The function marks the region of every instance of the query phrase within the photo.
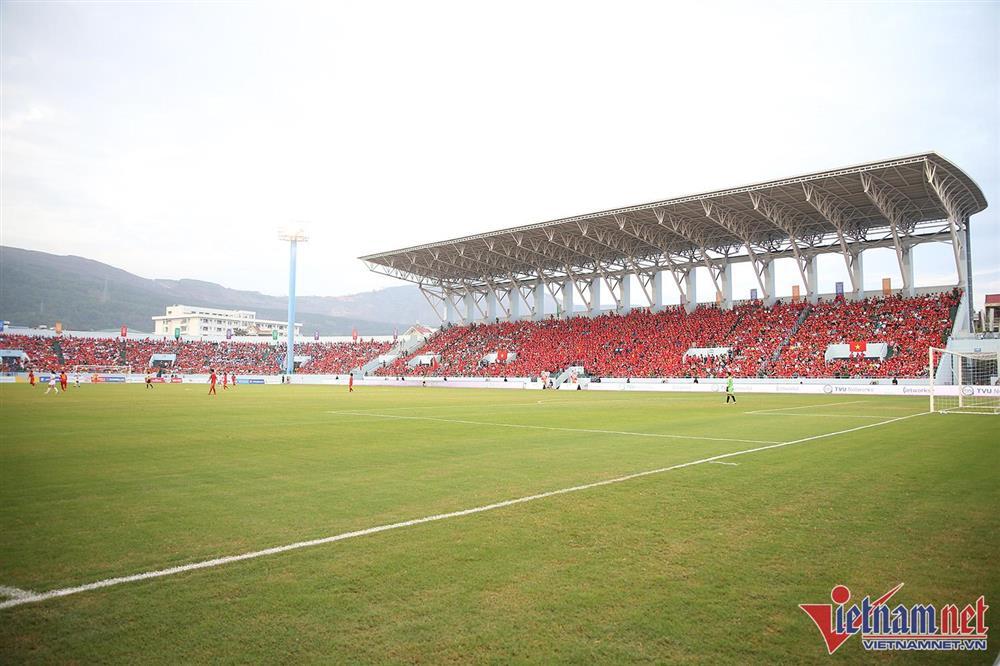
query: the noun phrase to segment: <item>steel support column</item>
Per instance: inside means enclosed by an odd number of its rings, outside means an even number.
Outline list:
[[[802,183],[806,201],[812,205],[817,212],[835,228],[842,255],[846,264],[852,285],[852,294],[854,299],[863,298],[864,293],[863,276],[863,267],[860,262],[862,250],[856,247],[857,243],[848,244],[848,233],[858,234],[856,221],[859,217],[858,213],[845,205],[833,196],[808,183]]]
[[[622,314],[628,314],[631,310],[631,274],[626,274],[622,276],[620,284],[621,296],[620,305],[618,311]]]
[[[913,255],[914,245],[904,245],[900,259],[900,266],[903,284],[903,292],[904,296],[911,297],[915,296],[915,287]]]
[[[652,283],[652,289],[654,300],[652,307],[652,312],[659,312],[664,309],[663,302],[663,271],[657,271],[653,274]]]
[[[515,284],[510,293],[510,317],[511,321],[516,321],[522,318],[522,309],[523,299],[520,294],[520,287]]]
[[[572,278],[569,278],[561,286],[562,294],[563,318],[571,318],[574,314],[574,282]]]
[[[463,297],[465,313],[463,319],[464,323],[469,324],[477,320],[476,311],[475,295],[470,291],[466,291]]]
[[[812,256],[806,259],[805,270],[808,278],[806,285],[806,299],[809,304],[816,304],[818,301],[818,268],[816,256]]]
[[[863,300],[865,297],[863,252],[860,248],[850,253],[851,280],[853,285],[855,285],[854,289],[850,296],[852,300]]]
[[[684,273],[685,292],[682,296],[682,301],[687,312],[690,313],[694,311],[697,306],[697,277],[696,268],[692,267]]]
[[[775,277],[774,264],[771,260],[763,266],[761,275],[765,285],[765,292],[762,299],[763,303],[766,307],[770,307],[774,305],[776,301],[776,293],[775,288],[776,282]]]
[[[914,290],[912,267],[908,271],[904,264],[906,260],[904,256],[911,244],[904,241],[912,231],[920,214],[919,210],[902,194],[871,174],[861,173],[860,177],[866,195],[872,201],[889,224],[903,283],[902,293],[912,294]]]
[[[721,287],[721,292],[717,299],[721,308],[728,310],[733,308],[733,269],[732,264],[727,261],[723,265],[723,269],[720,277]]]
[[[458,309],[450,294],[446,292],[445,297],[446,316],[445,321],[449,324],[455,324],[460,322],[460,318]]]
[[[487,318],[490,324],[491,323],[495,322],[497,318],[497,297],[495,292],[491,289],[486,293],[486,300]]]
[[[594,277],[590,282],[590,299],[591,301],[589,313],[591,317],[601,316],[601,279],[598,277]]]

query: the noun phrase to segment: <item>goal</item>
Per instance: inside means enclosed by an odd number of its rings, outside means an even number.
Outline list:
[[[942,413],[963,413],[1000,414],[1000,384],[998,380],[998,367],[1000,363],[1000,352],[961,352],[935,348],[929,348],[930,411]]]

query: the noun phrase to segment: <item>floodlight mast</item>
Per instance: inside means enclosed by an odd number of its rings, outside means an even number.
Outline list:
[[[279,240],[289,241],[290,253],[288,307],[287,338],[285,365],[285,372],[289,375],[294,374],[294,349],[295,327],[296,285],[296,266],[297,246],[298,242],[307,242],[308,238],[302,229],[279,231]]]

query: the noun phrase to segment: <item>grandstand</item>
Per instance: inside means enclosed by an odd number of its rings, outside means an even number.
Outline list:
[[[246,375],[277,375],[281,372],[284,349],[268,342],[220,340],[179,340],[149,336],[132,340],[113,337],[97,337],[85,334],[52,336],[20,332],[0,334],[0,346],[21,353],[16,357],[11,355],[11,365],[16,359],[24,372],[28,369],[45,370],[83,366],[112,366],[127,367],[132,372],[140,372],[147,368],[156,368],[179,374],[203,374],[212,369]],[[309,342],[296,344],[296,369],[304,374],[347,374],[392,348],[392,342],[371,339],[339,342]]]
[[[982,191],[965,173],[935,153],[928,153],[539,223],[361,257],[372,271],[417,283],[444,322],[457,323],[499,319],[545,319],[545,293],[555,299],[559,317],[576,315],[575,297],[579,295],[585,314],[600,315],[603,283],[619,314],[631,310],[631,277],[636,277],[650,309],[663,309],[662,288],[664,274],[674,281],[689,312],[696,307],[697,274],[705,274],[715,287],[719,306],[728,310],[734,303],[733,264],[750,263],[761,300],[768,306],[776,301],[774,262],[784,258],[796,262],[810,304],[819,298],[816,256],[829,253],[842,255],[848,269],[851,289],[844,294],[853,301],[865,298],[863,252],[878,248],[894,248],[899,263],[903,296],[915,296],[913,248],[920,243],[945,242],[952,244],[959,287],[969,292],[969,217],[987,207]],[[966,302],[964,317],[971,319],[971,306]]]
[[[711,377],[716,376],[813,378],[842,377],[927,377],[927,348],[946,344],[953,333],[969,332],[972,319],[969,219],[987,206],[979,187],[957,167],[933,152],[544,222],[360,257],[373,271],[416,283],[446,327],[425,347],[377,372],[387,375],[422,369],[434,373],[477,376],[530,375],[581,366],[591,375],[619,377]],[[912,248],[922,243],[947,243],[953,248],[956,284],[918,290]],[[876,294],[864,291],[864,252],[882,248],[894,249],[903,285]],[[818,255],[842,255],[850,282],[832,295],[819,294]],[[796,285],[791,303],[777,298],[775,263],[784,260],[794,262],[805,289],[800,299]],[[697,303],[698,275],[715,287],[715,303]],[[732,267],[749,263],[755,279],[750,285],[735,285]],[[680,294],[680,305],[664,304],[663,279],[672,280]],[[633,309],[632,284],[640,286],[641,310]],[[613,308],[601,307],[606,294]],[[496,362],[500,349],[508,362]]]
[[[261,661],[428,662],[507,661],[799,663],[830,652],[801,611],[850,581],[859,600],[893,585],[950,600],[994,600],[996,533],[998,419],[940,414],[1000,415],[999,340],[969,337],[968,216],[986,204],[970,181],[938,157],[929,155],[511,230],[365,258],[370,266],[417,281],[430,301],[444,301],[440,330],[416,325],[397,336],[285,341],[246,336],[123,335],[11,328],[0,331],[1,391],[5,411],[3,525],[9,537],[0,587],[0,653],[5,661],[135,662],[160,653],[172,662]],[[950,242],[956,247],[957,283],[917,288],[911,249],[924,242]],[[905,278],[901,289],[864,293],[862,252],[896,246]],[[841,293],[818,294],[817,255],[842,252],[855,282]],[[802,297],[777,298],[773,264],[795,260],[807,287]],[[104,388],[56,389],[51,372],[65,369]],[[715,302],[695,303],[698,273],[717,285]],[[734,285],[732,265],[752,263],[757,286]],[[663,303],[663,275],[682,288],[680,304]],[[628,292],[635,278],[648,302],[635,308]],[[601,308],[601,289],[607,289],[615,307]],[[515,389],[439,391],[426,387]],[[797,186],[814,212],[791,196]]]
[[[970,330],[972,307],[969,255],[969,218],[987,206],[981,191],[963,171],[933,152],[529,225],[362,257],[371,270],[415,282],[443,321],[439,331],[416,327],[397,339],[296,342],[295,374],[340,380],[341,376],[491,378],[581,377],[631,379],[717,379],[729,375],[763,382],[781,380],[927,380],[929,348],[947,347],[952,339]],[[0,347],[8,352],[4,365],[10,369],[88,366],[156,367],[170,373],[201,375],[211,368],[243,375],[276,376],[282,373],[285,352],[271,341],[212,338],[185,340],[153,335],[133,338],[4,334]],[[912,249],[922,243],[948,243],[953,250],[957,280],[953,285],[917,288]],[[864,252],[881,248],[894,248],[902,278],[902,287],[874,293],[864,291]],[[817,256],[842,255],[851,283],[832,294],[820,294]],[[791,298],[778,299],[774,268],[778,261],[794,262],[805,289]],[[698,279],[707,279],[715,289],[715,302],[696,303]],[[749,263],[755,278],[751,284],[734,284],[733,266]],[[680,304],[664,304],[663,279],[672,280],[680,294]],[[634,308],[631,285],[639,284],[642,304]],[[605,293],[614,307],[602,308]]]

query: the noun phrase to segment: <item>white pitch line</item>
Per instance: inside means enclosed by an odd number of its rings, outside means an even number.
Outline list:
[[[768,416],[799,417],[821,417],[846,418],[882,419],[884,416],[857,415],[847,414],[829,414],[807,413],[769,413],[757,411],[743,412],[748,415]]]
[[[733,466],[737,466],[740,464],[738,463],[719,461],[712,461],[712,464],[723,465]]]
[[[570,400],[564,400],[560,401],[554,400],[549,401],[543,400],[529,402],[499,403],[475,403],[415,406],[389,407],[384,407],[368,409],[344,410],[345,412],[356,413],[362,413],[386,411],[413,410],[450,409],[493,409],[506,407],[523,406],[531,406],[551,404],[569,404],[575,402]]]
[[[777,412],[782,412],[790,410],[813,408],[828,406],[848,405],[864,403],[868,401],[857,400],[859,401],[843,401],[804,405],[792,407],[766,409],[743,412],[749,414],[767,414]]]
[[[131,575],[106,579],[78,586],[58,589],[0,602],[0,609],[38,602],[122,584],[164,577],[196,570],[216,567],[228,564],[325,544],[431,522],[481,513],[546,498],[624,482],[634,479],[734,457],[844,434],[891,423],[930,413],[926,412],[890,419],[879,423],[869,424],[835,432],[728,453],[661,468],[639,472],[604,480],[541,493],[481,506],[343,533],[327,537],[305,541],[229,556]]]
[[[499,402],[467,403],[457,404],[404,406],[400,407],[381,407],[377,408],[344,410],[343,413],[367,413],[372,412],[444,409],[492,409],[519,406],[555,405],[572,404],[582,406],[586,406],[597,403],[618,403],[625,402],[625,399],[594,399],[586,400],[564,399],[544,399],[528,402],[515,402],[509,403]],[[685,400],[677,398],[664,398],[655,400],[630,400],[629,404],[640,402],[650,403],[681,402]],[[329,413],[342,413],[338,411]]]
[[[414,416],[347,411],[328,411],[330,414],[405,420],[420,420],[458,424],[527,429],[537,429],[555,431],[575,432],[659,438],[698,440],[724,442],[731,442],[761,444],[770,444],[781,443],[771,440],[761,440],[709,437],[704,436],[637,432],[596,429],[572,428],[522,424],[499,423],[421,416]]]
[[[0,596],[17,599],[36,596],[38,593],[33,591],[9,586],[0,585]]]
[[[840,431],[807,437],[794,440],[784,443],[790,445],[802,443],[836,435],[845,434],[861,430],[879,426],[919,416],[927,415],[933,413],[929,411],[906,415],[871,424],[867,424]]]

